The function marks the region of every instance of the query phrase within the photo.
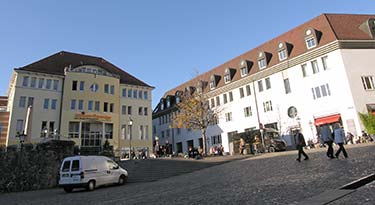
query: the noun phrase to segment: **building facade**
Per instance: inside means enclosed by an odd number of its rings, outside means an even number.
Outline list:
[[[102,58],[66,52],[63,51],[23,67],[14,69],[8,91],[8,97],[9,127],[6,138],[6,146],[19,143],[17,136],[24,133],[26,142],[35,143],[51,138],[73,140],[79,147],[84,148],[100,149],[104,142],[108,140],[115,150],[119,151],[123,154],[129,152],[130,147],[134,150],[148,150],[152,148],[151,127],[151,116],[147,112],[151,107],[151,92],[153,87],[148,85]],[[124,107],[128,108],[127,112],[122,111]],[[137,113],[138,109],[142,109],[142,113]]]
[[[170,116],[176,109],[174,105],[178,102],[178,95],[193,87],[197,87],[197,82],[204,86],[203,91],[208,99],[211,109],[220,108],[221,112],[217,124],[209,127],[207,131],[207,148],[222,143],[226,152],[233,153],[233,145],[229,140],[231,135],[249,130],[269,127],[277,129],[285,138],[289,145],[293,144],[292,132],[296,129],[301,129],[307,140],[317,140],[317,134],[321,125],[339,123],[348,131],[358,136],[364,128],[358,116],[358,112],[364,113],[372,112],[375,107],[374,64],[371,60],[375,55],[375,15],[327,14],[323,14],[315,18],[199,76],[165,93],[153,113],[153,135],[158,137],[161,143],[166,140],[174,142],[174,152],[186,152],[188,145],[201,146],[200,131],[175,129],[170,128]]]

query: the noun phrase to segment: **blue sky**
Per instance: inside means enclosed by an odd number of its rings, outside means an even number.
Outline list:
[[[113,0],[109,1],[87,0],[48,0],[0,0],[0,95],[6,95],[10,77],[14,68],[21,67],[53,54],[62,50],[102,57],[155,88],[153,92],[153,108],[165,92],[192,78],[198,73],[203,73],[309,20],[323,13],[375,14],[375,2],[371,0],[316,0],[312,1],[288,0],[259,1],[243,0],[136,0]]]

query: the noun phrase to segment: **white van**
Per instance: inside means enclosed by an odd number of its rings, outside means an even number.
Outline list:
[[[121,185],[127,181],[128,177],[128,172],[113,161],[109,158],[104,156],[72,156],[64,159],[61,165],[60,171],[59,184],[60,187],[63,187],[66,192],[72,192],[73,188],[85,188],[90,191],[94,190],[98,186],[117,183]]]

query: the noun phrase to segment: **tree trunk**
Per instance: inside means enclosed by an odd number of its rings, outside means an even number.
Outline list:
[[[201,133],[203,148],[202,146],[203,151],[203,155],[206,156],[207,152],[206,147],[206,129],[202,128],[204,129],[201,129]]]

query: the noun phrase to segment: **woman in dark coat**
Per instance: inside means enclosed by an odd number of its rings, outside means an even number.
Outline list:
[[[301,130],[298,130],[296,136],[297,145],[298,153],[298,158],[296,159],[299,163],[301,160],[301,155],[303,155],[305,157],[304,160],[308,160],[309,158],[305,152],[304,153],[303,147],[307,146],[306,145],[306,143],[304,137],[300,131]]]

